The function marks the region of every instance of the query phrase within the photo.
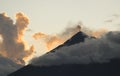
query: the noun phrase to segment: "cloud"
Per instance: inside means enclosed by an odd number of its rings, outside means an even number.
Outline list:
[[[113,31],[118,30],[119,32],[120,26],[119,27],[120,21],[120,14],[113,14],[113,15],[107,18],[104,22],[104,26],[110,30]]]
[[[120,16],[120,14],[112,14],[114,15],[110,16],[111,17],[103,22],[111,23],[116,21],[119,20]]]
[[[65,30],[63,30],[63,32],[56,34],[49,35],[41,32],[34,33],[33,36],[34,39],[40,41],[38,40],[43,40],[44,43],[42,44],[45,44],[48,51],[52,50],[53,49],[61,44],[62,44],[67,40],[77,33],[77,32],[82,31],[88,34],[89,35],[93,36],[97,38],[98,38],[109,30],[106,30],[108,29],[102,28],[96,30],[92,30],[86,27],[81,23],[78,23],[73,26],[65,28]],[[41,41],[40,43],[42,43]]]
[[[1,39],[0,48],[0,53],[1,55],[10,59],[17,63],[21,64],[25,64],[25,62],[24,58],[29,56],[33,54],[34,50],[34,46],[27,46],[27,44],[24,40],[23,38],[25,29],[26,29],[29,23],[29,19],[22,13],[17,13],[16,16],[16,23],[14,24],[12,19],[10,17],[6,16],[6,14],[4,13],[2,14],[0,14],[0,34],[2,41]]]
[[[68,27],[61,33],[57,34],[53,35],[55,34],[51,35],[45,34],[41,32],[38,32],[33,35],[33,37],[35,40],[39,40],[39,39],[43,40],[46,45],[46,47],[49,51],[50,50],[65,42],[65,41],[71,37],[79,31],[81,30],[81,25],[77,25],[72,27]]]
[[[103,63],[108,62],[112,59],[116,58],[120,58],[120,38],[119,40],[120,36],[120,31],[115,31],[113,32],[108,32],[103,35],[99,38],[93,39],[95,38],[87,38],[86,37],[85,42],[69,46],[65,46],[56,50],[55,51],[55,52],[48,53],[44,55],[39,57],[40,58],[34,58],[31,62],[31,64],[39,66],[49,66],[53,65],[70,64],[87,64],[95,62],[96,63]]]
[[[36,32],[33,36],[33,38],[37,40],[38,39],[46,37],[47,35],[43,33],[39,32],[37,34]]]

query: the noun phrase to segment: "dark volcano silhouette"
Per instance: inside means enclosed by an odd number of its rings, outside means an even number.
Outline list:
[[[86,34],[82,32],[79,32],[77,33],[68,40],[66,42],[65,41],[63,45],[69,46],[72,45],[82,42],[84,42],[85,38],[87,38],[89,36],[87,35]]]
[[[95,63],[95,62],[88,64],[69,64],[57,65],[53,66],[55,65],[49,66],[37,66],[30,64],[8,75],[9,76],[120,76],[120,60],[118,59],[111,59],[111,61],[110,62],[100,63]],[[62,48],[63,46],[67,46],[71,47],[69,46],[82,42],[84,42],[86,37],[87,39],[89,36],[83,33],[84,32],[79,32],[76,34],[64,43],[61,45],[52,50],[48,53],[45,54],[47,54],[52,53],[50,52],[54,53],[56,49]],[[89,37],[91,38],[93,38],[93,37]]]
[[[84,42],[86,37],[87,39],[89,36],[84,33],[80,31],[81,32],[79,32],[74,35],[69,39],[62,44],[55,48],[49,52],[47,53],[55,52],[55,50],[61,48],[65,46],[69,46],[82,42]],[[95,37],[90,37],[92,38],[93,38]]]

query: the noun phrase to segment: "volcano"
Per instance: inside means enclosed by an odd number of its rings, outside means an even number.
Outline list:
[[[120,60],[118,59],[111,59],[110,62],[102,63],[97,63],[95,62],[87,64],[73,64],[75,63],[71,64],[63,64],[59,65],[43,66],[39,66],[31,64],[28,65],[8,75],[9,76],[120,76]],[[58,51],[57,50],[62,48],[65,47],[73,47],[71,46],[79,43],[83,43],[84,42],[86,38],[92,38],[96,39],[94,37],[90,37],[84,33],[83,32],[79,32],[77,33],[72,37],[61,45],[59,46],[47,53],[46,54],[54,53]]]
[[[65,46],[70,46],[75,44],[80,43],[85,41],[85,38],[88,38],[89,36],[84,33],[80,31],[81,32],[79,32],[74,35],[69,39],[62,44],[55,48],[49,52],[47,53],[56,52],[54,51]],[[93,38],[95,37],[90,37],[92,38]]]

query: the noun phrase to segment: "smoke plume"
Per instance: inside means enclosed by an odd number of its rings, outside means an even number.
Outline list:
[[[31,64],[39,66],[48,66],[53,65],[70,64],[84,64],[95,63],[93,62],[98,63],[102,63],[109,62],[111,59],[120,58],[120,38],[119,40],[120,36],[120,31],[110,31],[112,32],[108,32],[101,36],[102,37],[96,38],[86,38],[84,42],[69,46],[65,46],[61,48],[55,50],[55,52],[51,52],[39,57],[40,58],[34,58],[31,62]]]
[[[23,38],[25,29],[26,29],[29,23],[29,19],[22,13],[17,13],[16,16],[16,23],[14,24],[12,19],[11,18],[7,16],[3,13],[4,14],[0,14],[0,34],[1,38],[0,49],[0,54],[5,57],[9,58],[19,64],[24,64],[25,62],[23,59],[26,57],[31,56],[34,51],[34,47],[32,46],[28,47],[30,46],[27,46],[27,44],[24,40]]]
[[[35,33],[33,36],[34,40],[35,38],[36,40],[41,39],[45,42],[46,46],[46,47],[49,51],[54,48],[63,43],[68,39],[81,30],[81,25],[77,25],[73,27],[67,27],[62,33],[54,35],[51,35],[45,34],[41,32]]]
[[[49,51],[53,49],[61,44],[62,44],[67,40],[77,33],[77,32],[82,31],[86,33],[91,36],[98,38],[100,37],[108,31],[107,29],[103,28],[101,28],[97,30],[92,30],[86,27],[81,23],[77,23],[79,24],[75,24],[74,26],[70,27],[68,27],[61,33],[53,35],[43,34],[45,33],[39,32],[34,34],[33,37],[35,40],[39,40],[40,39],[44,41],[46,45],[47,50]]]

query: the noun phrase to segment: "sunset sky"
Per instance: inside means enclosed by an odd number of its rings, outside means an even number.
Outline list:
[[[120,0],[28,0],[0,0],[0,13],[5,12],[13,19],[16,12],[23,12],[29,17],[30,21],[29,28],[32,29],[33,32],[38,32],[40,31],[49,34],[58,33],[60,32],[66,27],[70,24],[72,24],[76,23],[80,21],[82,21],[85,26],[92,27],[92,28],[95,27],[101,26],[106,19],[115,14],[116,14],[120,13]]]

